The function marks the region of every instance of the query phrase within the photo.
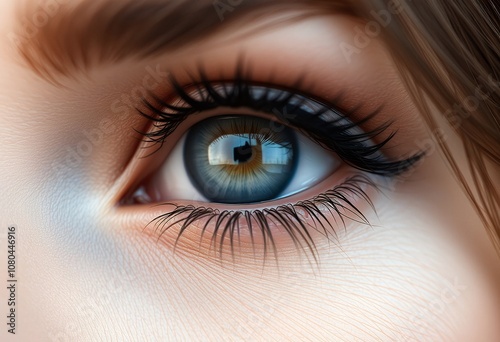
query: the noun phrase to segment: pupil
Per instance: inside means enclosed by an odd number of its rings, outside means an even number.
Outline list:
[[[244,163],[248,161],[252,158],[253,153],[253,149],[249,142],[247,140],[246,143],[242,146],[241,146],[234,148],[234,161],[240,163]]]

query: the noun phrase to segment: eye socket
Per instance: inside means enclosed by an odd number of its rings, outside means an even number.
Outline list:
[[[194,125],[180,140],[155,177],[151,179],[145,189],[155,189],[161,200],[191,200],[232,204],[244,204],[270,201],[290,196],[314,186],[335,171],[340,164],[339,160],[333,157],[331,153],[322,148],[303,135],[286,126],[259,117],[242,115],[228,115],[208,118]]]
[[[326,101],[298,90],[306,88],[299,82],[294,85],[282,87],[273,83],[255,82],[238,68],[230,79],[209,80],[200,67],[198,75],[190,75],[190,83],[180,85],[172,73],[169,79],[171,91],[167,94],[148,93],[137,107],[138,113],[151,122],[147,131],[138,131],[144,138],[138,155],[146,155],[143,162],[133,163],[132,169],[143,174],[130,187],[121,201],[123,205],[156,203],[155,207],[165,208],[163,213],[146,224],[161,236],[173,231],[174,250],[187,231],[191,231],[190,240],[200,238],[197,250],[207,247],[208,251],[217,250],[222,258],[225,247],[230,247],[233,257],[237,246],[261,245],[264,259],[268,250],[278,253],[274,235],[290,239],[295,247],[310,251],[316,260],[315,242],[309,230],[316,230],[324,237],[336,232],[337,223],[344,224],[347,219],[362,223],[369,223],[358,205],[364,203],[373,207],[368,191],[378,189],[378,177],[394,177],[412,168],[425,153],[420,152],[398,160],[385,157],[384,148],[397,132],[386,132],[392,123],[374,119],[381,111],[379,106],[366,113],[362,105],[348,110],[342,107],[342,96],[333,97],[334,101]],[[150,159],[157,151],[164,158]],[[212,202],[214,205],[201,205],[191,202]],[[303,192],[303,196],[292,196],[298,192]],[[236,208],[236,203],[245,204]]]

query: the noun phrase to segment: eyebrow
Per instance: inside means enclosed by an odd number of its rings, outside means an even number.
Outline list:
[[[30,69],[49,82],[56,83],[59,76],[73,76],[97,64],[112,63],[134,57],[143,58],[156,56],[166,51],[194,43],[209,35],[217,33],[235,23],[244,24],[270,16],[277,11],[297,7],[302,8],[322,8],[335,6],[335,11],[346,10],[346,1],[306,0],[198,0],[194,1],[188,0],[125,0],[119,1],[105,0],[94,3],[88,0],[72,5],[65,0],[63,4],[47,8],[32,6],[19,8],[18,14],[20,25],[9,37],[11,41],[16,44],[20,54]],[[26,27],[26,18],[33,18],[31,27]],[[248,21],[241,21],[242,16],[247,15]]]

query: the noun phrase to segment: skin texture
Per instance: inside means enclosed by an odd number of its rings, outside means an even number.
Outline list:
[[[359,21],[341,15],[319,16],[269,29],[238,40],[227,40],[223,31],[208,40],[149,59],[128,61],[92,68],[77,80],[63,79],[64,88],[48,84],[25,66],[6,37],[15,25],[14,0],[2,1],[0,25],[0,188],[1,229],[13,223],[18,227],[18,329],[15,338],[22,341],[173,340],[269,340],[496,341],[500,335],[497,322],[500,316],[500,283],[498,259],[480,221],[447,166],[400,81],[394,65],[377,38],[349,60],[339,47],[341,42],[353,42]],[[346,108],[362,105],[361,117],[383,104],[383,110],[372,124],[392,120],[397,133],[384,152],[396,160],[426,147],[428,153],[416,168],[387,183],[386,190],[369,192],[377,213],[361,202],[359,207],[373,226],[350,222],[336,228],[337,236],[330,240],[314,232],[319,264],[309,263],[282,233],[277,235],[279,268],[271,254],[263,265],[260,255],[263,245],[256,244],[257,257],[247,250],[237,250],[234,263],[226,254],[222,260],[198,246],[199,236],[194,226],[173,254],[176,228],[161,236],[144,226],[167,208],[147,205],[119,206],[118,201],[144,178],[145,173],[153,174],[194,121],[186,121],[153,158],[145,158],[134,130],[148,127],[148,122],[132,108],[117,110],[116,102],[142,85],[150,67],[159,71],[174,70],[181,83],[187,78],[184,70],[193,71],[201,60],[209,77],[232,74],[242,50],[256,80],[290,86],[305,73],[304,91],[330,102],[343,92],[342,105]],[[309,198],[338,184],[340,176],[334,174],[312,188],[281,202],[294,202]],[[467,164],[457,136],[443,124],[443,133],[463,169]],[[82,142],[90,143],[90,152],[72,159]],[[154,88],[161,94],[172,93],[167,81]],[[15,340],[3,327],[0,332],[1,340]],[[249,207],[260,208],[279,205],[278,201]],[[90,133],[100,128],[103,133],[98,139]],[[7,245],[2,231],[2,251]]]

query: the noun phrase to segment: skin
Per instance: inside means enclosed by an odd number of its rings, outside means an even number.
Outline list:
[[[377,340],[495,341],[500,335],[500,278],[498,257],[477,215],[456,182],[403,85],[388,54],[377,37],[350,60],[341,52],[340,42],[353,42],[358,20],[338,15],[315,17],[269,29],[238,40],[227,40],[228,30],[200,43],[150,58],[91,68],[83,78],[63,80],[65,88],[49,84],[26,67],[6,37],[15,25],[15,0],[2,1],[0,25],[0,144],[1,230],[14,223],[17,227],[18,325],[15,338],[3,327],[0,332],[1,340],[74,341],[115,340]],[[201,60],[209,77],[232,74],[242,50],[251,65],[254,79],[266,82],[272,73],[274,83],[291,87],[305,69],[309,87],[303,90],[329,102],[343,91],[342,107],[349,108],[362,104],[361,117],[383,104],[385,108],[372,124],[393,120],[397,134],[384,151],[391,158],[399,159],[428,146],[428,153],[416,168],[389,182],[383,192],[369,191],[376,213],[363,201],[358,205],[373,226],[350,222],[336,228],[337,236],[330,240],[313,231],[319,263],[315,264],[296,251],[280,227],[276,227],[279,267],[271,254],[263,265],[261,240],[255,246],[257,257],[247,250],[236,249],[235,262],[225,253],[222,260],[205,249],[210,237],[205,237],[199,248],[199,231],[195,224],[173,253],[177,227],[160,237],[151,229],[144,229],[148,222],[169,208],[146,205],[120,206],[118,201],[142,180],[143,173],[154,174],[181,137],[198,118],[185,122],[152,159],[143,158],[134,129],[147,127],[148,122],[130,107],[120,118],[111,110],[114,102],[144,82],[147,67],[176,71],[181,83],[187,78],[183,70],[193,71]],[[357,172],[346,167],[306,191],[280,201],[234,208],[263,208],[308,199],[340,183],[343,177]],[[466,161],[459,139],[443,122],[442,131],[461,168],[466,169]],[[68,150],[76,151],[83,140],[92,142],[91,154],[68,166]],[[84,133],[97,129],[104,118],[110,118],[106,132],[97,143]],[[166,81],[155,88],[164,95],[172,91]],[[228,114],[222,110],[205,115]],[[242,244],[248,244],[248,236],[243,236]],[[4,250],[6,232],[1,235]]]

